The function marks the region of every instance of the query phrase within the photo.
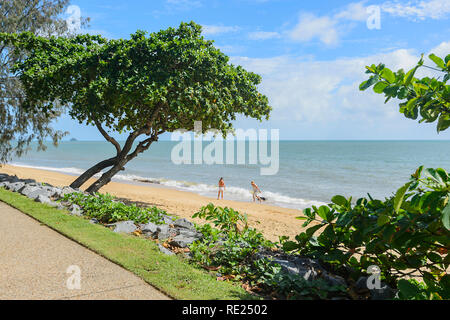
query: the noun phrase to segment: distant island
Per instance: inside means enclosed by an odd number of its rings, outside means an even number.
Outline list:
[[[70,141],[79,141],[75,138],[71,138]]]

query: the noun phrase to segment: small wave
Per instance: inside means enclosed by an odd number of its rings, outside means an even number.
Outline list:
[[[80,174],[84,173],[85,170],[77,168],[71,167],[66,167],[60,168],[54,167],[38,166],[34,166],[26,164],[18,163],[11,163],[12,166],[29,168],[34,169],[45,170],[58,172],[76,175],[80,175]],[[100,177],[100,173],[96,175]]]

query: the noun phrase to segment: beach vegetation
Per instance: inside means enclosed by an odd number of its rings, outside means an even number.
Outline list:
[[[218,280],[240,281],[246,290],[267,297],[280,299],[326,299],[332,296],[346,297],[345,287],[341,286],[331,285],[322,279],[315,279],[305,280],[301,275],[295,275],[282,271],[281,267],[270,258],[260,255],[261,252],[275,250],[276,244],[266,239],[260,232],[248,226],[246,215],[227,207],[217,207],[210,203],[199,210],[193,217],[206,219],[209,223],[197,227],[203,235],[203,239],[195,242],[190,246],[193,262],[200,264],[204,268],[218,273]]]
[[[202,134],[213,128],[224,136],[233,130],[232,122],[240,115],[260,120],[268,119],[271,108],[268,103],[268,98],[260,93],[257,87],[261,80],[260,76],[230,63],[228,57],[202,36],[202,27],[194,22],[180,24],[179,28],[170,28],[149,34],[143,31],[137,31],[128,39],[106,39],[98,35],[81,34],[72,38],[62,37],[41,38],[29,32],[18,34],[0,33],[0,42],[19,49],[27,49],[27,58],[15,65],[14,71],[22,83],[26,96],[24,105],[39,112],[52,113],[57,103],[66,106],[71,117],[81,123],[95,126],[106,140],[115,148],[115,155],[96,164],[81,175],[70,186],[79,189],[89,178],[109,167],[94,183],[87,188],[87,192],[95,192],[110,181],[113,176],[122,170],[127,163],[149,148],[161,134],[178,130],[194,131],[194,122],[202,121]],[[124,143],[119,143],[110,133],[129,134]]]
[[[365,90],[372,87],[374,92],[378,94],[383,94],[386,98],[385,103],[394,97],[402,102],[399,103],[400,111],[407,118],[417,120],[419,117],[421,122],[431,123],[437,121],[436,128],[438,133],[450,127],[450,87],[447,83],[450,78],[450,53],[443,58],[439,57],[432,53],[428,57],[436,65],[432,66],[428,66],[424,64],[423,55],[415,67],[406,72],[402,68],[394,72],[381,63],[377,65],[366,66],[366,73],[370,75],[369,79],[360,84],[360,90]],[[425,69],[432,70],[437,77],[428,77],[416,78],[415,75],[419,69]]]
[[[375,265],[380,269],[381,280],[395,288],[399,287],[399,280],[414,277],[421,277],[429,288],[435,288],[442,298],[450,299],[450,287],[445,287],[450,279],[447,270],[450,264],[450,258],[447,253],[450,248],[450,205],[448,204],[450,187],[450,177],[444,169],[425,169],[421,167],[411,176],[411,180],[399,189],[396,194],[383,201],[371,197],[358,199],[354,204],[351,198],[338,195],[332,198],[332,203],[318,207],[314,207],[303,210],[303,216],[298,218],[305,220],[304,227],[308,226],[314,221],[314,225],[309,227],[306,231],[296,236],[295,241],[284,239],[283,248],[288,251],[315,258],[333,267],[337,273],[356,282],[358,278],[367,274],[370,266]]]
[[[103,223],[114,223],[114,222],[131,220],[138,224],[151,222],[157,224],[162,224],[164,220],[162,219],[168,214],[164,211],[154,206],[149,208],[138,207],[134,204],[127,205],[120,201],[110,194],[105,194],[97,193],[93,195],[81,193],[71,193],[66,195],[60,200],[80,206],[86,216],[90,218],[94,218]]]

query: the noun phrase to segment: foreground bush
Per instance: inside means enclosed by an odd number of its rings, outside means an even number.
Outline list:
[[[152,222],[158,224],[163,223],[163,217],[168,214],[166,212],[155,207],[147,208],[142,208],[138,207],[134,204],[130,205],[125,205],[124,203],[120,202],[114,197],[108,194],[103,194],[97,193],[94,195],[88,195],[81,193],[72,193],[64,196],[63,200],[77,205],[82,208],[86,216],[91,218],[95,218],[101,222],[106,223],[113,223],[119,221],[131,220],[137,223],[145,223]]]
[[[314,225],[295,237],[295,242],[282,237],[282,244],[284,250],[319,259],[331,266],[340,274],[355,281],[361,276],[367,274],[368,266],[375,265],[381,269],[381,280],[393,287],[399,289],[399,297],[406,299],[428,298],[435,299],[450,299],[450,278],[447,272],[450,262],[448,251],[450,247],[450,206],[449,202],[450,180],[448,173],[443,169],[425,169],[421,167],[411,176],[411,180],[398,190],[396,194],[384,201],[372,199],[371,197],[358,199],[354,205],[350,199],[338,195],[332,198],[332,203],[318,208],[314,206],[303,211],[305,221],[304,226],[308,226],[314,221]],[[411,276],[420,276],[425,283],[406,279]]]
[[[190,246],[193,261],[208,269],[219,273],[219,279],[226,280],[238,280],[244,283],[244,287],[259,294],[275,298],[292,299],[326,299],[332,295],[345,296],[345,288],[338,286],[332,286],[322,279],[306,281],[303,277],[282,272],[281,267],[265,257],[259,257],[258,253],[262,251],[270,251],[275,248],[275,244],[265,239],[263,235],[255,229],[248,227],[247,216],[240,213],[231,208],[216,207],[210,203],[195,214],[194,218],[202,218],[212,222],[213,226],[209,223],[197,228],[203,235],[203,240],[196,242]]]

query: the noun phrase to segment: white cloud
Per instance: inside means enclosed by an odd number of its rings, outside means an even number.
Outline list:
[[[269,39],[280,38],[280,34],[277,32],[276,32],[257,31],[254,32],[250,32],[248,35],[251,40],[265,40]]]
[[[318,17],[312,14],[305,13],[300,15],[299,21],[295,27],[287,33],[290,39],[301,42],[305,42],[313,40],[314,38],[318,38],[322,42],[327,45],[333,45],[338,43],[339,37],[338,32],[336,28],[337,21],[327,16]]]
[[[203,33],[205,35],[212,35],[225,33],[234,32],[235,32],[241,29],[237,26],[230,26],[212,25],[202,25]]]
[[[446,55],[450,54],[450,41],[446,42],[443,42],[439,45],[433,49],[432,53],[433,53],[442,58],[444,58]]]
[[[450,0],[433,0],[423,1],[425,0],[417,1],[418,0],[405,3],[398,1],[390,1],[386,2],[381,6],[383,11],[388,13],[394,16],[415,19],[423,20],[427,18],[436,19],[441,19],[447,17],[450,13]]]
[[[356,21],[360,22],[366,20],[368,16],[367,9],[364,5],[365,1],[362,1],[349,4],[335,14],[331,15],[317,16],[310,13],[302,13],[296,26],[291,30],[287,32],[288,37],[293,41],[307,42],[316,38],[326,45],[335,45],[339,42],[340,38],[344,32],[344,26],[349,22]]]
[[[261,75],[263,79],[259,89],[269,97],[269,101],[273,108],[271,119],[276,121],[291,120],[296,120],[300,123],[327,123],[339,121],[359,121],[378,122],[384,119],[402,119],[403,117],[398,111],[398,102],[394,101],[384,104],[384,96],[375,93],[371,90],[359,91],[359,84],[368,78],[365,69],[365,65],[384,63],[393,70],[403,69],[408,70],[416,65],[419,59],[419,54],[411,50],[401,49],[365,57],[349,58],[341,58],[336,60],[322,61],[284,56],[269,58],[258,58],[236,57],[232,58],[232,62]],[[429,51],[437,53],[449,51],[450,42],[444,42]],[[421,69],[417,76],[430,75],[428,69]]]
[[[368,16],[367,12],[367,8],[368,7],[364,6],[364,2],[360,2],[356,3],[351,3],[346,7],[335,15],[334,16],[335,19],[344,19],[354,21],[366,21],[366,20]]]
[[[367,0],[350,3],[335,13],[320,16],[305,12],[300,14],[297,24],[289,30],[285,31],[282,35],[294,41],[303,42],[318,40],[324,44],[330,46],[338,44],[342,36],[356,26],[353,22],[366,22],[369,15],[367,10],[370,6],[366,5]],[[450,0],[416,0],[407,2],[401,1],[388,1],[381,4],[380,9],[384,12],[395,17],[399,17],[423,20],[428,18],[435,19],[442,19],[446,17],[450,14]],[[269,39],[281,34],[274,32],[259,33],[249,34],[250,39],[258,40],[265,39]]]

